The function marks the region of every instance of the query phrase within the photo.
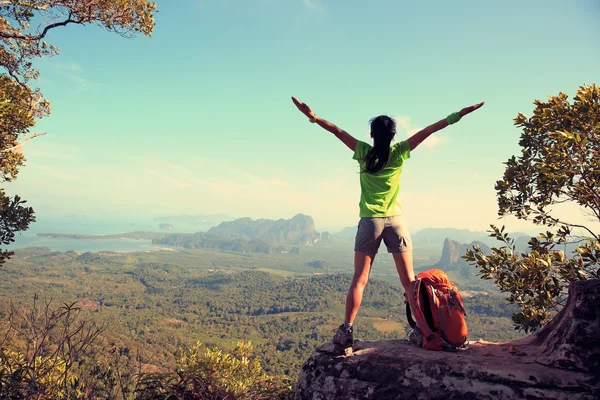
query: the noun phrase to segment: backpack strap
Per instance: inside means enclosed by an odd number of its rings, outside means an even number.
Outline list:
[[[412,317],[412,315],[409,302],[407,301],[409,300],[405,300],[406,305],[406,316],[410,327],[414,329],[414,328],[416,325],[416,323]],[[405,299],[406,299],[406,293],[405,295]]]

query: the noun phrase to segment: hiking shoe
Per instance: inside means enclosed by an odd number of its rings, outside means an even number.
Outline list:
[[[416,326],[409,332],[408,336],[408,340],[413,344],[417,346],[422,347],[423,343],[423,338],[424,336],[418,326]]]
[[[336,348],[343,350],[347,354],[349,349],[351,354],[351,350],[353,343],[353,327],[345,328],[343,324],[338,327],[332,340],[332,342]]]

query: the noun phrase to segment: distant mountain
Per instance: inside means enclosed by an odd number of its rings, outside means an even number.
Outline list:
[[[342,229],[342,230],[335,234],[335,237],[338,237],[342,239],[354,239],[356,235],[357,231],[357,225],[354,226],[346,227]]]
[[[477,241],[481,242],[491,247],[496,246],[500,243],[494,238],[489,237],[489,233],[485,232],[471,231],[466,229],[448,228],[428,228],[418,231],[412,235],[413,244],[417,246],[438,246],[447,238],[451,238],[456,241],[462,243],[469,243]],[[511,232],[510,236],[515,239],[519,239],[521,237],[526,237],[525,242],[525,243],[529,240],[530,236],[522,232]]]
[[[284,219],[275,220],[265,219],[253,220],[249,218],[242,218],[232,221],[222,222],[218,226],[210,228],[207,232],[199,232],[192,234],[173,234],[159,238],[153,239],[152,244],[166,244],[178,247],[191,248],[203,248],[242,252],[279,253],[299,253],[298,245],[310,246],[319,243],[327,243],[333,241],[332,236],[327,232],[320,233],[315,230],[313,218],[309,216],[299,214],[288,220]],[[290,250],[285,246],[294,246]]]
[[[483,253],[487,255],[491,254],[491,249],[484,243],[477,241],[472,242],[469,244],[462,244],[457,241],[445,238],[443,247],[442,254],[438,263],[426,269],[433,268],[437,268],[449,273],[449,275],[463,279],[469,279],[476,276],[477,269],[461,258],[466,252],[466,251],[474,246],[479,246]]]
[[[461,243],[470,243],[476,241],[482,242],[489,246],[496,246],[497,242],[494,238],[490,238],[488,232],[476,231],[471,231],[466,229],[448,228],[426,228],[421,230],[411,233],[413,245],[423,247],[438,247],[446,238],[450,238]],[[337,238],[344,239],[354,239],[357,231],[357,225],[344,228],[333,236]],[[519,244],[528,243],[530,235],[520,232],[511,233],[511,238],[520,239]]]
[[[572,243],[556,245],[555,248],[556,251],[561,250],[568,256],[571,257],[577,248],[582,245],[586,238],[584,237],[576,237],[578,236],[572,238]],[[529,253],[531,250],[528,243],[532,238],[529,236],[523,236],[515,238],[515,249],[517,253]]]
[[[312,245],[322,240],[331,240],[330,236],[328,232],[321,234],[316,232],[313,218],[304,214],[299,214],[288,220],[284,219],[274,220],[264,219],[253,220],[249,218],[242,218],[231,221],[223,222],[217,226],[209,229],[206,234],[233,239],[242,239],[255,240],[259,239],[272,244]]]

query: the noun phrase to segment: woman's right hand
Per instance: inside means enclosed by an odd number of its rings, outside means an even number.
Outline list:
[[[486,102],[481,102],[481,103],[461,109],[459,113],[461,116],[462,117],[482,107],[485,103]]]
[[[315,117],[315,116],[310,107],[306,104],[299,101],[294,97],[292,95],[292,100],[300,112],[302,112],[306,117],[310,119]]]

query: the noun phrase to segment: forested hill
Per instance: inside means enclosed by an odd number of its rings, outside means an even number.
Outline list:
[[[124,354],[139,355],[147,362],[158,366],[169,365],[178,349],[187,348],[197,340],[210,345],[230,347],[238,340],[252,340],[268,372],[296,376],[302,363],[318,345],[331,339],[332,331],[342,320],[345,296],[351,277],[347,275],[322,275],[303,278],[282,278],[248,265],[238,264],[238,258],[261,264],[255,257],[244,257],[206,251],[135,253],[95,253],[55,252],[40,248],[22,250],[0,270],[0,312],[12,302],[20,308],[31,303],[36,293],[46,299],[53,298],[57,305],[76,301],[89,311],[93,320],[109,322],[111,328],[105,333],[109,346]],[[365,292],[363,307],[357,320],[357,338],[364,340],[405,337],[405,320],[403,298],[399,286],[372,279]],[[473,339],[501,340],[516,337],[509,318],[512,311],[501,297],[477,296],[466,299],[470,331]],[[289,254],[294,259],[302,256]],[[306,272],[315,270],[306,266]]]
[[[175,234],[153,239],[153,244],[163,244],[187,248],[198,248],[215,249],[242,252],[278,253],[290,251],[298,251],[298,247],[290,250],[289,246],[309,246],[319,243],[326,243],[332,240],[328,232],[320,233],[315,230],[314,221],[310,216],[299,214],[288,220],[284,219],[277,220],[241,218],[236,220],[223,222],[217,226],[211,228],[206,232],[200,232],[193,234]]]
[[[260,239],[273,244],[278,244],[309,245],[319,240],[321,236],[315,229],[314,221],[312,217],[302,214],[298,214],[290,219],[280,219],[276,220],[264,219],[253,220],[249,218],[242,218],[231,221],[223,222],[217,226],[209,229],[208,234],[236,239],[244,238],[250,240],[255,240]]]

